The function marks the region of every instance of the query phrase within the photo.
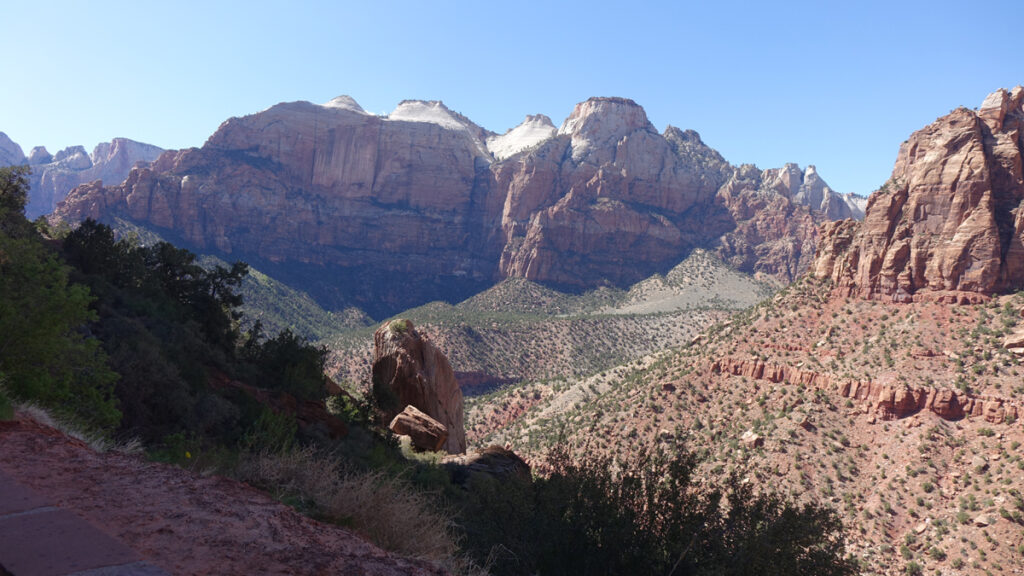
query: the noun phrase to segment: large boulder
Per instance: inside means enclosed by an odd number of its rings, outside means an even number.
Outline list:
[[[473,451],[467,454],[443,458],[443,463],[452,474],[454,482],[465,485],[475,475],[481,474],[503,481],[515,480],[529,482],[532,478],[530,465],[510,449],[497,445],[491,445],[479,451]]]
[[[424,413],[412,405],[408,405],[390,422],[389,429],[397,435],[409,436],[413,447],[421,451],[428,451],[432,452],[440,450],[445,444],[448,434],[446,427],[442,424]]]
[[[420,333],[409,320],[395,320],[380,327],[374,334],[374,357],[372,367],[372,379],[373,393],[386,421],[391,421],[410,405],[437,421],[447,429],[448,435],[442,447],[450,454],[460,454],[466,451],[462,392],[447,358],[425,335]]]

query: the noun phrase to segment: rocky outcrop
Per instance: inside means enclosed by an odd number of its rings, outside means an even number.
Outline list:
[[[56,206],[74,188],[82,184],[98,181],[114,184],[122,182],[136,164],[152,162],[164,151],[157,147],[123,138],[116,138],[110,142],[98,144],[90,156],[82,146],[67,147],[53,156],[43,147],[34,147],[26,158],[22,153],[20,147],[0,132],[0,166],[28,164],[32,170],[29,180],[30,187],[28,201],[25,209],[26,217],[33,219],[52,212]]]
[[[1024,406],[1012,400],[993,396],[972,394],[953,390],[911,385],[901,382],[893,374],[874,381],[859,381],[844,379],[836,379],[832,375],[757,359],[738,359],[726,357],[711,361],[709,368],[714,373],[726,374],[778,383],[801,384],[823,390],[836,391],[840,396],[865,402],[884,419],[894,419],[906,417],[927,409],[946,420],[956,420],[967,416],[981,417],[992,424],[1015,420],[1024,415]]]
[[[715,193],[731,169],[718,153],[702,143],[698,134],[669,127],[663,135],[657,133],[641,107],[631,100],[616,98],[592,98],[578,105],[553,137],[529,152],[493,167],[497,188],[506,191],[501,223],[504,244],[499,265],[502,275],[573,287],[590,287],[601,283],[628,284],[679,261],[679,257],[715,233],[698,225],[712,207]],[[631,266],[622,266],[627,254]]]
[[[388,427],[396,435],[409,437],[412,445],[415,449],[423,451],[438,451],[444,446],[449,434],[445,426],[410,404],[403,409],[400,413],[393,418]]]
[[[447,438],[442,445],[449,454],[460,454],[466,451],[466,442],[462,393],[448,360],[442,352],[436,348],[426,336],[417,331],[409,320],[395,320],[380,327],[374,334],[374,357],[372,367],[372,379],[373,393],[383,413],[384,421],[391,421],[410,405],[440,423],[447,431]]]
[[[719,223],[707,222],[713,227],[728,230],[719,238],[716,250],[719,257],[738,269],[756,276],[790,282],[804,271],[812,260],[818,236],[818,228],[825,218],[824,214],[813,210],[795,201],[790,189],[778,187],[779,175],[786,170],[760,170],[751,164],[738,167],[716,195],[716,202],[723,210],[718,213]]]
[[[821,212],[830,220],[840,220],[850,218],[861,220],[864,215],[863,209],[867,199],[853,194],[840,194],[832,190],[819,175],[814,165],[810,165],[802,171],[797,164],[787,163],[782,168],[765,170],[762,174],[763,186],[788,197],[795,203]]]
[[[929,298],[973,301],[984,295],[1019,289],[1024,286],[1024,174],[1022,167],[1024,114],[1024,88],[1018,87],[1011,91],[1001,90],[989,96],[977,112],[961,107],[912,135],[901,147],[890,181],[870,197],[862,224],[833,223],[822,228],[823,239],[812,269],[816,276],[830,278],[842,292],[868,298],[880,298],[900,302]]]
[[[501,239],[490,237],[487,215],[500,211],[500,200],[492,199],[486,182],[490,158],[482,141],[483,131],[438,103],[402,102],[391,118],[366,114],[351,98],[338,98],[324,106],[301,102],[281,104],[254,115],[229,120],[200,148],[165,154],[149,168],[134,170],[122,184],[108,188],[90,184],[75,190],[56,213],[71,222],[88,217],[108,219],[115,215],[166,230],[171,237],[194,250],[242,258],[303,284],[303,288],[330,308],[356,306],[378,316],[434,299],[467,297],[492,281]]]
[[[321,106],[305,102],[282,103],[260,113],[226,121],[202,148],[165,154],[150,166],[133,171],[120,186],[82,185],[56,211],[56,217],[74,222],[89,217],[110,221],[116,217],[159,228],[167,237],[197,251],[245,259],[300,286],[328,308],[355,306],[381,317],[434,299],[459,300],[511,275],[576,290],[611,284],[625,286],[673,267],[696,247],[721,247],[720,255],[742,269],[789,280],[806,268],[819,224],[833,213],[831,192],[812,169],[797,174],[776,190],[754,167],[739,174],[695,132],[669,127],[659,135],[638,104],[623,98],[593,98],[579,104],[557,131],[547,116],[532,116],[503,135],[495,135],[436,101],[404,101],[388,116],[369,115],[352,98],[341,96]]]
[[[451,471],[454,483],[465,485],[476,474],[482,474],[505,481],[514,480],[528,482],[532,479],[530,465],[510,449],[496,445],[492,445],[480,451],[473,451],[464,455],[444,457],[442,463]]]

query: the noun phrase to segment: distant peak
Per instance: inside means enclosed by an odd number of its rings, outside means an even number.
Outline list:
[[[440,101],[402,100],[392,113],[387,116],[387,120],[392,120],[433,123],[449,129],[463,129],[467,127],[468,122],[459,115],[453,112]]]
[[[553,128],[555,127],[551,118],[543,114],[538,114],[534,115],[527,115],[524,121],[519,126],[528,125],[536,125],[549,126]]]
[[[684,130],[672,125],[668,125],[664,131],[664,135],[666,138],[678,140],[682,142],[698,145],[704,145],[704,144],[700,135],[697,131],[690,129]]]
[[[365,110],[359,105],[355,99],[347,95],[339,95],[323,105],[329,108],[343,109],[366,114]]]
[[[596,128],[595,124],[608,124],[609,128],[621,129],[630,131],[640,129],[647,128],[650,124],[642,107],[630,99],[615,97],[593,97],[576,105],[572,113],[563,123],[559,130],[559,134],[570,134]]]
[[[502,160],[534,146],[556,134],[556,128],[548,116],[541,114],[527,116],[522,123],[499,136],[492,136],[488,138],[486,144],[489,151],[496,159]]]
[[[1024,88],[1018,86],[1009,91],[1002,88],[988,95],[978,110],[977,114],[992,130],[1000,131],[1007,114],[1022,107],[1022,100],[1024,100]]]
[[[632,133],[640,131],[657,133],[649,121],[643,108],[630,99],[613,97],[594,97],[576,105],[571,115],[566,119],[558,130],[558,134],[572,136],[573,159],[578,161],[587,155],[590,150],[611,144]]]

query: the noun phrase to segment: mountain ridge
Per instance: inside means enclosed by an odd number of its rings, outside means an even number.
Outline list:
[[[72,191],[53,217],[73,222],[89,217],[106,221],[123,218],[163,229],[192,249],[280,265],[330,309],[358,305],[378,317],[435,299],[460,300],[506,277],[521,277],[578,292],[601,285],[625,286],[671,268],[696,247],[710,248],[741,269],[786,282],[805,267],[819,224],[831,216],[792,190],[762,186],[723,201],[719,190],[737,170],[692,132],[669,128],[659,135],[635,101],[617,98],[593,98],[578,104],[556,132],[549,118],[527,118],[521,138],[495,135],[437,101],[403,101],[390,116],[369,115],[350,97],[340,97],[323,106],[304,102],[281,103],[255,114],[229,119],[199,148],[167,152],[148,167],[138,168],[116,187],[88,183]],[[775,202],[767,222],[761,222],[765,195]],[[782,224],[781,219],[798,214],[799,225]],[[411,283],[394,283],[395,277],[418,279]],[[501,149],[497,157],[487,148],[489,142]]]

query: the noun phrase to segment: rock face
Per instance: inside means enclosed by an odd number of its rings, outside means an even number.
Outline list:
[[[734,169],[695,132],[669,127],[659,135],[635,101],[619,98],[593,98],[579,104],[557,130],[549,118],[535,115],[502,135],[493,134],[436,101],[404,101],[388,116],[369,115],[352,99],[343,95],[322,106],[303,102],[281,104],[254,115],[227,120],[202,148],[164,154],[150,166],[133,171],[121,185],[85,184],[74,191],[55,213],[66,220],[123,218],[157,228],[189,248],[247,260],[302,284],[303,288],[329,308],[355,305],[378,317],[435,299],[458,301],[509,275],[578,290],[610,284],[623,286],[671,268],[696,247],[714,248],[742,269],[788,280],[806,267],[821,221],[848,213],[811,167],[804,173],[793,165],[763,178],[757,169]]]
[[[414,407],[442,425],[447,431],[447,438],[443,443],[443,448],[450,454],[460,454],[466,452],[466,443],[462,392],[445,355],[439,350],[407,320],[396,320],[382,326],[374,334],[374,357],[372,367],[373,392],[382,410],[385,421],[391,421],[408,406]]]
[[[766,170],[761,174],[764,186],[790,198],[795,203],[822,212],[830,220],[838,220],[850,218],[861,220],[864,215],[863,209],[868,199],[852,194],[839,194],[832,190],[818,174],[815,165],[809,165],[806,170],[801,171],[798,165],[788,162],[783,168]]]
[[[95,181],[102,181],[112,185],[123,181],[137,164],[152,162],[164,151],[157,147],[123,138],[116,138],[110,142],[98,144],[90,156],[82,146],[69,147],[52,156],[44,147],[34,147],[26,159],[19,146],[0,132],[0,166],[29,164],[31,168],[29,196],[25,211],[28,219],[51,213],[58,203],[76,186]]]
[[[872,381],[859,381],[836,378],[829,374],[758,359],[742,360],[727,357],[714,360],[709,366],[712,372],[741,376],[752,379],[805,385],[824,390],[837,390],[840,396],[869,403],[870,407],[884,419],[904,418],[924,410],[931,411],[943,419],[956,420],[968,415],[983,417],[987,422],[996,423],[1015,420],[1024,414],[1024,407],[1007,399],[925,386],[913,386],[899,381],[898,375],[890,373]]]
[[[779,170],[760,170],[751,165],[742,165],[736,169],[731,177],[718,191],[715,202],[723,209],[718,215],[719,223],[707,222],[711,226],[729,230],[720,237],[716,251],[722,259],[739,269],[763,278],[772,278],[787,282],[796,278],[811,262],[818,237],[818,227],[825,220],[825,215],[795,201],[791,190],[777,186]]]
[[[14,142],[4,133],[0,131],[0,166],[5,166],[18,165],[25,162],[25,157],[21,148],[18,144]]]
[[[593,98],[577,105],[555,135],[534,150],[492,167],[498,188],[507,191],[501,218],[503,245],[499,266],[501,274],[570,287],[590,287],[604,282],[620,285],[640,280],[655,269],[663,268],[716,231],[701,230],[698,223],[712,206],[717,188],[726,180],[730,167],[719,154],[702,143],[697,133],[668,128],[664,136],[657,133],[641,107],[631,100],[616,98]],[[627,254],[633,265],[622,266]]]
[[[409,436],[413,447],[422,451],[438,451],[444,446],[448,436],[446,427],[410,404],[400,413],[393,418],[388,427],[394,434]]]
[[[842,291],[868,298],[880,298],[898,301],[926,298],[972,301],[987,294],[1019,289],[1024,286],[1024,175],[1022,165],[1024,114],[1024,88],[1018,87],[1011,91],[999,90],[988,97],[977,112],[961,107],[916,133],[901,146],[890,182],[870,197],[863,222],[858,225],[842,221],[824,226],[822,243],[812,268],[816,276],[831,278]]]

